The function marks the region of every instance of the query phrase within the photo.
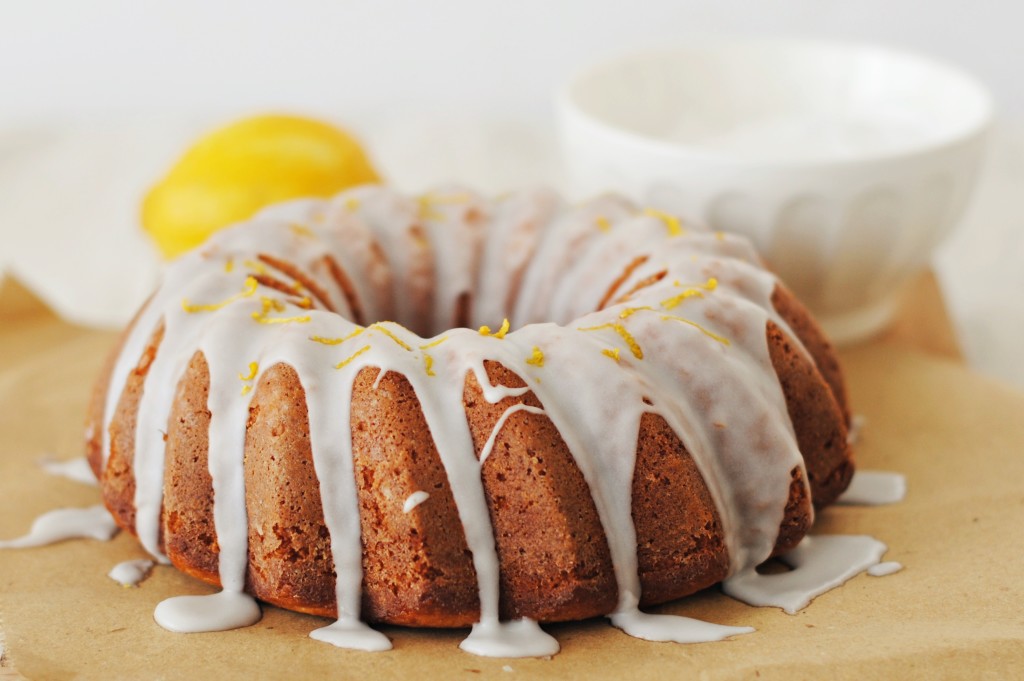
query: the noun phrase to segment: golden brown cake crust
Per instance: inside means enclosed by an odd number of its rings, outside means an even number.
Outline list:
[[[642,593],[641,604],[658,604],[688,595],[719,582],[728,575],[729,559],[719,516],[703,478],[686,448],[662,417],[654,414],[646,414],[642,417],[633,482],[633,501],[632,514],[637,536],[637,553]]]
[[[847,438],[847,430],[850,417],[845,387],[835,351],[806,309],[782,285],[777,285],[772,297],[773,304],[814,360],[814,365],[804,361],[801,354],[774,323],[769,322],[767,332],[770,355],[784,393],[789,413],[805,463],[814,503],[820,507],[830,504],[847,488],[854,472],[853,454]]]
[[[177,387],[167,431],[166,445],[163,510],[161,526],[165,553],[180,570],[209,582],[217,573],[219,551],[213,519],[214,492],[208,465],[210,412],[207,407],[210,379],[207,363],[203,355],[197,352],[193,356]]]
[[[249,409],[246,432],[244,470],[248,524],[249,567],[247,585],[255,596],[285,607],[303,606],[307,611],[324,609],[335,601],[332,554],[329,534],[324,522],[319,486],[310,445],[306,399],[297,374],[289,365],[277,364],[265,371],[257,384]]]
[[[358,374],[353,390],[351,426],[364,555],[363,559],[364,619],[414,626],[466,626],[478,620],[479,608],[476,574],[449,483],[413,388],[404,376],[388,371],[374,390],[379,371],[365,368]],[[405,501],[416,491],[428,492],[429,498],[408,512],[404,512]]]
[[[501,568],[501,616],[506,619],[528,617],[540,621],[558,621],[582,619],[610,612],[616,604],[617,592],[609,550],[590,490],[560,434],[547,416],[523,410],[512,413],[498,433],[481,471]],[[502,415],[515,404],[543,407],[532,391],[491,404],[485,399],[474,374],[467,375],[463,401],[478,457]],[[515,388],[527,387],[521,378],[497,362],[488,361],[484,364],[490,383]]]
[[[830,388],[833,396],[843,416],[844,423],[848,428],[851,416],[846,388],[835,349],[813,317],[802,303],[781,283],[777,283],[772,293],[771,300],[773,307],[794,333],[814,360],[816,368]]]
[[[135,523],[135,508],[134,501],[136,484],[133,470],[137,417],[142,398],[145,378],[155,357],[165,329],[161,323],[154,332],[136,365],[130,372],[117,404],[109,429],[110,455],[99,477],[103,501],[118,524],[134,533]]]

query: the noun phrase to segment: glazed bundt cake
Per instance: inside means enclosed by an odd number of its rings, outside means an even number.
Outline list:
[[[753,568],[799,543],[813,522],[814,507],[830,503],[846,487],[854,471],[846,434],[849,412],[834,351],[806,311],[761,263],[745,239],[700,228],[610,195],[571,207],[546,190],[518,192],[492,201],[457,187],[411,199],[385,187],[367,186],[335,197],[279,205],[217,236],[170,266],[163,284],[127,329],[96,388],[87,431],[88,455],[110,512],[150,553],[223,590],[214,604],[172,598],[158,606],[157,621],[171,629],[198,630],[243,626],[260,617],[253,597],[288,609],[338,618],[338,623],[313,634],[337,643],[375,649],[388,643],[360,621],[434,627],[475,626],[464,647],[486,653],[486,642],[545,640],[536,624],[610,615],[617,625],[644,638],[680,638],[651,632],[637,607],[683,597]]]

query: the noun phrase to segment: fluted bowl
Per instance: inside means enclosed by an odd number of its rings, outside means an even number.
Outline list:
[[[899,287],[926,266],[935,249],[959,219],[973,187],[992,117],[992,102],[985,88],[959,69],[914,54],[875,46],[800,41],[750,41],[720,43],[629,55],[591,67],[570,80],[557,99],[569,191],[580,198],[612,189],[629,193],[653,207],[702,220],[712,228],[743,233],[752,238],[774,270],[812,308],[835,341],[848,344],[875,334],[890,321]]]

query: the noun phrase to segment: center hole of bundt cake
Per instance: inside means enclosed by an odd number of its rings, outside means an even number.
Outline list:
[[[416,304],[397,309],[394,321],[423,337],[430,337],[438,335],[455,328],[466,328],[487,333],[506,333],[512,330],[512,320],[514,312],[510,305],[492,305],[486,304],[475,306],[474,301],[479,302],[479,296],[484,294],[480,291],[464,291],[452,299],[439,301],[436,289],[430,299],[423,299]],[[484,309],[490,310],[485,313],[480,311]]]
[[[665,270],[643,271],[651,256],[639,255],[612,273],[597,290],[578,291],[578,295],[567,296],[565,291],[558,291],[561,302],[555,300],[554,291],[559,289],[561,283],[549,276],[540,276],[543,285],[529,284],[524,272],[500,281],[486,279],[490,274],[480,273],[472,289],[453,294],[438,277],[437,268],[430,276],[412,271],[395,272],[389,303],[382,307],[379,301],[363,300],[367,292],[358,290],[346,272],[333,257],[326,257],[323,263],[331,279],[343,295],[352,321],[364,326],[379,322],[395,322],[423,337],[432,337],[453,328],[486,329],[493,333],[506,333],[515,328],[536,323],[570,324],[576,317],[620,303],[633,297],[642,289],[658,283],[667,275]],[[293,265],[262,253],[259,259],[301,286],[315,299],[329,308],[326,286],[319,286],[316,280]],[[292,290],[288,284],[265,275],[255,277],[262,283],[286,292]],[[567,305],[565,299],[574,301]]]
[[[363,327],[379,322],[395,322],[422,337],[432,337],[454,328],[465,328],[501,335],[526,325],[538,323],[568,324],[585,314],[635,298],[643,289],[658,284],[667,274],[667,270],[649,267],[650,255],[641,253],[594,277],[565,277],[565,272],[531,271],[538,263],[528,259],[513,273],[478,272],[471,289],[458,291],[451,284],[466,280],[464,274],[433,262],[433,267],[418,268],[408,263],[403,269],[390,269],[390,283],[384,277],[372,285],[354,280],[334,254],[326,254],[306,268],[268,253],[260,253],[249,274],[260,284],[276,290],[303,305],[337,312]],[[379,261],[387,262],[382,254]]]

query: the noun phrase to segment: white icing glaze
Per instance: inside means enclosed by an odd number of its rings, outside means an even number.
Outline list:
[[[628,612],[611,615],[612,624],[631,636],[649,641],[664,642],[691,643],[718,641],[729,637],[755,632],[752,627],[736,627],[719,625],[685,617],[644,613],[634,609]]]
[[[470,635],[460,645],[461,649],[474,654],[487,657],[513,658],[532,657],[549,657],[561,650],[557,640],[542,630],[536,622],[527,618],[502,623],[492,617],[474,625]]]
[[[408,513],[410,512],[424,502],[430,497],[429,493],[421,490],[413,492],[409,497],[407,497],[403,505],[403,513]]]
[[[544,415],[557,427],[589,486],[609,545],[620,597],[612,621],[632,635],[659,640],[715,640],[749,630],[639,613],[640,588],[631,507],[632,476],[641,417],[650,411],[663,417],[689,450],[717,506],[734,576],[748,575],[771,553],[789,495],[790,471],[803,465],[764,337],[768,320],[788,331],[769,301],[776,283],[745,240],[679,224],[667,215],[641,213],[626,200],[608,195],[571,208],[541,189],[489,203],[466,189],[446,188],[415,201],[382,187],[362,187],[326,201],[298,201],[273,207],[246,225],[226,230],[176,262],[130,332],[112,373],[111,386],[122,386],[161,323],[165,333],[146,375],[136,431],[136,529],[146,550],[158,558],[166,427],[178,381],[196,351],[204,353],[209,369],[210,455],[222,593],[211,596],[173,598],[157,606],[156,621],[174,631],[199,631],[249,625],[259,618],[259,608],[244,592],[248,540],[243,469],[245,426],[254,387],[265,370],[281,362],[295,369],[306,395],[311,446],[337,578],[338,623],[314,632],[312,637],[345,647],[383,649],[391,643],[360,622],[362,551],[350,429],[352,385],[362,368],[379,368],[374,390],[388,371],[406,376],[420,403],[452,492],[478,580],[480,619],[461,647],[481,655],[551,655],[558,644],[530,620],[498,621],[499,565],[480,472],[502,427],[517,410]],[[489,403],[532,391],[544,408],[518,404],[503,412],[480,453],[475,451],[462,403],[467,373],[472,371]],[[522,378],[529,387],[492,385],[483,366],[492,359]],[[106,398],[102,456],[110,458],[109,426],[121,395],[112,389]],[[320,289],[316,293],[263,257],[267,253],[306,274]],[[490,325],[491,336],[450,325],[467,312],[471,326]],[[256,276],[272,275],[294,295],[257,281]],[[350,290],[332,274],[328,258],[346,273]],[[515,323],[507,333],[497,330],[502,315]],[[358,308],[366,327],[352,320]],[[394,317],[408,325],[378,321]]]
[[[18,538],[9,540],[0,540],[0,549],[26,548],[46,545],[70,539],[81,538],[88,538],[106,541],[111,539],[117,532],[118,528],[105,508],[101,505],[84,508],[66,508],[53,510],[45,513],[35,519],[28,534]]]
[[[373,629],[357,619],[346,617],[310,633],[311,638],[343,648],[361,650],[369,652],[381,652],[392,649],[391,641],[383,634]]]
[[[550,223],[561,207],[561,199],[549,190],[540,189],[512,194],[496,202],[493,219],[484,247],[480,268],[487,275],[478,278],[479,284],[474,293],[472,318],[493,324],[509,316],[510,303],[516,300],[527,267],[536,254],[539,236]]]
[[[479,456],[480,465],[483,466],[493,449],[498,435],[511,415],[519,411],[523,411],[536,414],[545,414],[544,410],[539,408],[524,404],[518,403],[508,408],[501,416],[495,424],[489,437],[484,446],[481,450]]]
[[[108,574],[108,577],[125,587],[132,587],[136,586],[148,576],[154,565],[154,561],[145,559],[137,559],[122,562],[114,566]]]
[[[257,623],[261,618],[261,611],[255,600],[245,594],[224,590],[218,593],[201,596],[180,596],[167,599],[159,603],[154,612],[154,619],[162,627],[170,631],[180,633],[191,633],[221,631],[245,627]]]
[[[895,561],[888,561],[886,562],[879,563],[868,568],[867,573],[872,576],[878,577],[891,575],[902,570],[904,566],[900,563]]]
[[[857,535],[846,536],[832,535],[806,536],[797,547],[781,559],[794,569],[780,574],[761,575],[752,567],[725,580],[722,587],[726,594],[752,605],[781,607],[788,614],[794,614],[808,605],[813,598],[841,585],[856,575],[879,563],[887,548],[885,544],[869,536]]]
[[[838,498],[836,503],[843,505],[885,505],[900,502],[906,497],[906,477],[902,474],[890,472],[863,470],[858,469],[846,491]]]
[[[98,484],[95,476],[86,458],[80,457],[62,461],[50,456],[38,460],[38,465],[46,472],[51,475],[62,477],[84,484],[94,486]]]

